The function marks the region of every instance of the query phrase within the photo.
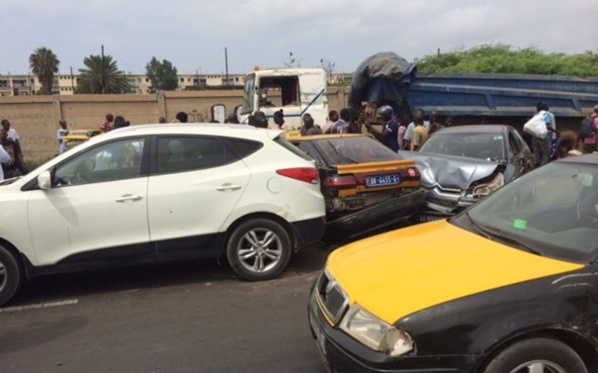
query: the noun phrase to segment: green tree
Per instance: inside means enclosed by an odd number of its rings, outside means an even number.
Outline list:
[[[177,70],[170,61],[164,60],[161,62],[156,59],[156,57],[152,57],[151,61],[146,66],[146,73],[151,83],[151,92],[155,92],[159,90],[163,90],[170,91],[178,89],[178,83]]]
[[[581,54],[567,55],[560,53],[545,53],[533,47],[516,49],[508,45],[498,44],[494,45],[484,45],[467,50],[458,50],[440,54],[426,56],[418,62],[418,71],[425,74],[434,73],[496,73],[519,74],[562,75],[583,77],[598,76],[598,54],[590,51]]]
[[[29,56],[29,63],[32,73],[37,76],[41,84],[40,94],[48,95],[52,94],[52,87],[54,78],[54,74],[58,73],[59,69],[58,69],[60,62],[55,54],[49,49],[45,47],[39,47]]]
[[[117,64],[110,55],[105,56],[95,55],[91,55],[83,60],[86,68],[79,69],[80,76],[77,85],[77,93],[92,94],[104,94],[127,93],[131,91],[131,86],[124,72],[118,70]]]

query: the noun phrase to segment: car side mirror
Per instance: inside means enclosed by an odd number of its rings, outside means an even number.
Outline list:
[[[51,179],[51,175],[50,171],[43,171],[37,178],[37,182],[40,189],[45,190],[50,190],[52,187]]]

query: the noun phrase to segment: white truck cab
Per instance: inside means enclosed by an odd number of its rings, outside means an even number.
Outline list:
[[[249,115],[261,110],[265,113],[271,126],[273,125],[272,115],[282,108],[286,123],[293,129],[299,129],[302,125],[302,116],[307,113],[312,116],[316,125],[323,126],[326,122],[328,114],[327,83],[327,75],[323,69],[311,68],[283,68],[275,69],[256,70],[246,75],[244,89],[244,104],[239,119],[241,123],[247,123]]]

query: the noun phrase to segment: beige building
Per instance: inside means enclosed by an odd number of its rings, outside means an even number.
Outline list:
[[[183,91],[195,88],[218,87],[234,86],[235,87],[242,87],[244,83],[244,75],[238,74],[229,74],[228,79],[228,85],[226,75],[212,74],[178,74],[179,86],[178,91]],[[11,74],[5,75],[0,75],[0,96],[23,96],[34,95],[41,87],[38,77],[34,75],[15,75]],[[77,85],[78,75],[62,74],[58,74],[54,76],[53,94],[71,95],[75,92]],[[151,84],[149,79],[146,75],[136,74],[126,74],[132,89],[130,93],[135,94],[145,94],[149,93]]]
[[[177,91],[191,90],[201,88],[243,87],[244,83],[244,74],[228,74],[228,85],[226,75],[220,74],[179,74],[178,77],[179,86]],[[24,96],[33,95],[42,87],[36,75],[4,75],[0,74],[0,96]],[[72,75],[68,74],[58,74],[54,76],[53,93],[63,95],[73,95],[76,89],[78,78],[77,74]],[[135,94],[149,94],[151,84],[149,79],[146,75],[136,74],[126,74],[132,89],[130,93]],[[341,85],[345,84],[351,80],[351,74],[338,73],[328,78],[329,85]]]

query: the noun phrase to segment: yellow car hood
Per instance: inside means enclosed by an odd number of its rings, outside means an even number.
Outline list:
[[[439,221],[395,231],[359,241],[335,251],[328,258],[327,269],[350,298],[350,304],[356,303],[376,316],[390,324],[412,313],[446,302],[485,291],[526,281],[579,269],[582,265],[543,257],[494,242],[443,221]]]

